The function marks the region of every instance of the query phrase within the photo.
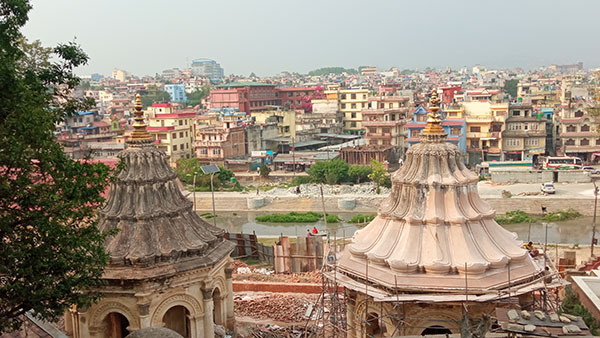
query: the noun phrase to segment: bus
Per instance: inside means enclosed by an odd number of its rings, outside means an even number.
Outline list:
[[[565,170],[582,169],[582,160],[577,157],[547,157],[544,162],[543,168],[547,170]]]
[[[476,166],[476,170],[479,175],[486,177],[490,175],[489,169],[499,168],[508,169],[523,170],[532,169],[532,160],[526,160],[524,161],[490,161],[481,163]]]

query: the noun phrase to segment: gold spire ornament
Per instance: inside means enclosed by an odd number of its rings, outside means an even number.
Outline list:
[[[441,125],[441,118],[438,112],[440,108],[439,107],[439,100],[437,96],[437,88],[433,88],[430,100],[430,106],[429,108],[430,112],[428,115],[427,124],[422,133],[424,135],[446,135]]]
[[[152,136],[147,132],[142,109],[141,97],[139,93],[136,94],[135,109],[135,115],[134,122],[133,126],[134,130],[131,135],[131,140],[135,141],[142,140],[151,140]]]

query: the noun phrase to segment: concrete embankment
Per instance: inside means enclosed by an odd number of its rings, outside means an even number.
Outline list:
[[[321,198],[315,198],[292,196],[270,196],[266,193],[260,195],[261,199],[264,198],[264,203],[261,207],[256,203],[249,203],[248,199],[253,200],[257,197],[252,195],[230,194],[222,193],[215,196],[215,207],[217,211],[230,211],[289,212],[294,211],[299,212],[314,211],[318,212],[323,210]],[[498,214],[503,214],[509,211],[519,209],[531,214],[541,214],[543,206],[549,212],[571,208],[578,211],[585,216],[593,216],[594,198],[557,198],[553,196],[548,197],[520,197],[504,198],[494,197],[484,198]],[[333,212],[375,213],[379,204],[388,196],[357,196],[356,198],[346,195],[339,196],[329,195],[324,198],[326,212]],[[196,196],[197,210],[209,212],[213,210],[210,194]],[[351,209],[347,208],[353,198],[356,205]]]

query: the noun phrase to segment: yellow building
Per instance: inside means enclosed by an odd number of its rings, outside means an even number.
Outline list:
[[[328,89],[324,92],[328,100],[329,99],[337,99],[338,103],[338,110],[344,114],[343,120],[344,122],[344,132],[351,134],[363,134],[364,130],[362,127],[362,110],[368,108],[368,89],[343,89],[333,86],[328,86]]]
[[[266,111],[252,112],[252,117],[254,117],[257,124],[265,124],[269,122],[276,122],[278,126],[278,137],[296,138],[296,111],[273,111]]]
[[[193,158],[194,150],[194,131],[193,126],[196,115],[194,112],[182,112],[174,111],[170,103],[158,103],[149,108],[148,117],[149,115],[149,126],[147,129],[153,137],[158,148],[165,151],[170,159],[170,163],[173,167],[180,158]]]
[[[508,108],[508,103],[472,102],[466,102],[462,103],[463,115],[466,121],[467,152],[468,154],[467,160],[470,165],[476,164],[483,161],[500,160],[502,156],[502,134],[504,122]]]

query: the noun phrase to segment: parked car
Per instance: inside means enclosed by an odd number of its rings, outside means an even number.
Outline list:
[[[588,171],[593,172],[597,170],[597,169],[591,166],[583,166],[582,169],[584,171]]]
[[[543,193],[550,194],[554,194],[556,190],[555,189],[554,184],[551,182],[545,182],[547,183],[542,183],[541,190]]]

